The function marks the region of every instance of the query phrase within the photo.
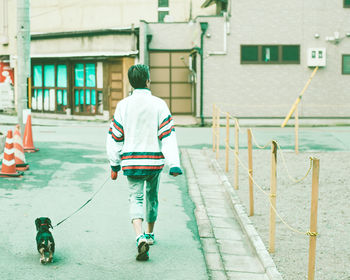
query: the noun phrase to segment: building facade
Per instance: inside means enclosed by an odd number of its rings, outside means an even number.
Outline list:
[[[209,25],[208,31],[210,38],[205,37],[205,77],[204,81],[205,115],[209,114],[212,103],[218,103],[222,109],[228,111],[235,116],[244,117],[285,117],[290,108],[308,80],[315,67],[311,67],[308,63],[309,57],[312,53],[308,49],[325,49],[325,67],[320,67],[303,97],[299,107],[299,115],[303,117],[320,118],[337,118],[350,117],[350,66],[349,62],[350,46],[350,4],[348,0],[326,1],[309,1],[297,0],[292,2],[287,8],[283,8],[278,0],[259,1],[247,1],[231,1],[226,18],[220,19],[207,18]],[[222,50],[225,54],[218,54]],[[221,27],[217,26],[219,20]]]
[[[38,0],[31,2],[31,79],[28,89],[28,105],[34,113],[55,115],[86,116],[107,119],[112,115],[118,102],[130,93],[131,89],[127,79],[127,71],[129,67],[139,61],[139,30],[140,20],[151,22],[186,22],[202,11],[209,14],[211,10],[201,8],[201,0],[151,0],[139,1],[115,0],[103,1],[93,0],[72,2],[67,0],[53,1]],[[15,10],[15,0],[0,0],[0,2],[14,5],[8,12]],[[177,91],[186,86],[187,80],[181,84],[176,86]],[[8,54],[8,60],[15,56],[15,52]],[[15,21],[10,24],[15,27]]]
[[[350,0],[315,0],[311,1],[295,0],[286,7],[276,0],[257,1],[207,0],[146,0],[142,1],[112,0],[103,1],[93,0],[72,2],[67,0],[53,1],[37,0],[31,2],[31,79],[28,104],[34,112],[42,114],[62,114],[74,116],[93,116],[106,119],[112,115],[118,101],[127,96],[131,90],[127,80],[127,69],[136,62],[150,65],[152,93],[166,100],[173,114],[193,115],[203,120],[211,116],[213,103],[234,116],[242,118],[283,118],[305,85],[316,65],[309,61],[323,61],[299,105],[299,116],[307,118],[350,118]],[[7,43],[0,45],[0,59],[11,68],[11,57],[15,57],[14,26],[15,0],[0,0],[3,6],[11,12],[3,24],[2,34],[9,33]]]
[[[15,106],[15,96],[14,98],[15,90],[14,86],[15,84],[15,64],[14,57],[16,53],[16,8],[16,1],[12,0],[2,0],[0,3],[0,110],[14,110]]]
[[[212,104],[218,104],[221,109],[241,118],[284,118],[316,67],[309,60],[321,58],[325,64],[318,69],[299,106],[299,116],[307,118],[350,118],[350,4],[348,0],[328,1],[310,1],[296,0],[285,9],[280,1],[273,0],[261,1],[218,1],[208,0],[203,2],[203,7],[218,7],[212,16],[199,16],[185,25],[169,23],[172,27],[164,27],[165,24],[151,23],[140,29],[140,41],[147,36],[152,39],[149,45],[143,43],[144,51],[140,50],[140,56],[146,63],[149,56],[152,69],[152,53],[163,50],[174,51],[184,49],[189,53],[191,74],[195,73],[195,79],[188,77],[195,83],[192,95],[193,111],[197,117],[209,118],[212,113]],[[201,43],[201,22],[207,22],[207,29]],[[171,37],[166,36],[167,30],[171,30]],[[179,46],[179,37],[185,38]],[[201,72],[201,51],[203,63]],[[147,33],[143,38],[141,32]]]

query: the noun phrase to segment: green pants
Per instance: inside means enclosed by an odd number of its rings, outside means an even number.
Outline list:
[[[129,194],[130,216],[132,222],[135,219],[140,219],[144,220],[144,211],[143,207],[144,195],[144,188],[145,186],[146,202],[146,221],[151,223],[156,221],[158,213],[158,194],[160,178],[160,173],[156,173],[151,175],[137,176],[127,176],[129,187]]]

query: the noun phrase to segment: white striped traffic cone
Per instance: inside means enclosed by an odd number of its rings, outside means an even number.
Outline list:
[[[21,176],[24,172],[17,172],[16,169],[15,159],[14,152],[14,147],[12,134],[12,130],[8,130],[6,139],[5,144],[4,155],[2,163],[2,168],[0,173],[0,177],[17,177]]]
[[[29,169],[29,164],[26,163],[24,151],[23,147],[23,143],[20,132],[20,126],[18,125],[17,124],[15,129],[14,136],[14,148],[15,156],[16,170],[24,171]]]

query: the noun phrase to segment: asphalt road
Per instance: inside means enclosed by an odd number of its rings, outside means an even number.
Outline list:
[[[135,236],[128,216],[128,191],[126,177],[120,174],[117,181],[108,180],[105,186],[85,208],[53,230],[56,246],[53,264],[40,265],[35,240],[35,218],[42,216],[50,217],[54,225],[73,212],[89,199],[108,177],[109,169],[104,146],[107,124],[100,124],[88,126],[33,127],[34,143],[40,152],[25,155],[30,167],[23,178],[11,179],[0,178],[0,279],[168,279],[208,279],[207,272],[199,240],[193,213],[193,205],[187,194],[187,186],[184,176],[173,178],[164,171],[161,176],[159,218],[155,228],[157,242],[150,250],[150,261],[141,263],[135,260],[136,250]]]
[[[30,167],[23,178],[13,179],[0,178],[0,279],[160,279],[208,279],[207,271],[199,240],[193,213],[193,204],[187,195],[187,186],[184,176],[173,178],[163,171],[160,192],[160,216],[155,230],[158,243],[150,249],[150,262],[140,263],[135,261],[136,248],[133,231],[128,216],[128,193],[126,179],[122,174],[116,182],[108,181],[105,186],[92,202],[74,216],[53,230],[56,246],[56,252],[53,263],[45,266],[40,264],[35,242],[35,218],[42,216],[49,216],[55,224],[70,214],[86,202],[108,177],[109,169],[105,151],[105,140],[108,124],[104,123],[62,121],[57,125],[33,126],[34,145],[41,150],[33,154],[25,154]],[[300,129],[300,150],[333,151],[350,150],[350,127],[311,127]],[[177,127],[177,131],[179,146],[195,148],[211,147],[212,136],[210,128]],[[284,149],[293,149],[294,135],[292,128],[262,128],[258,127],[253,129],[254,134],[261,145],[271,139],[276,139]],[[240,134],[240,149],[246,149],[246,128],[242,128]],[[222,147],[224,144],[225,128],[220,130]],[[2,125],[0,128],[3,133],[10,127]]]

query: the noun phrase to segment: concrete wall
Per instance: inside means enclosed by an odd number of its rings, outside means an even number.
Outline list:
[[[194,43],[197,39],[198,35],[198,27],[195,23],[189,22],[191,23],[152,23],[148,24],[148,34],[152,34],[152,40],[149,46],[150,49],[162,49],[166,50],[169,49],[173,50],[180,49],[190,49],[194,47]]]
[[[17,34],[16,27],[17,29],[16,20],[17,15],[16,10],[16,0],[0,0],[0,55],[12,55],[16,54],[16,32]],[[3,35],[8,37],[8,44],[2,44],[4,39]],[[6,25],[8,30],[6,31]]]
[[[341,54],[350,54],[350,38],[345,38],[337,45],[325,41],[327,36],[332,36],[337,30],[342,38],[350,29],[350,9],[343,9],[343,1],[329,1],[325,0],[311,1],[295,0],[283,8],[280,1],[274,0],[258,1],[246,0],[244,1],[232,1],[232,15],[229,20],[229,34],[227,38],[227,55],[209,55],[208,52],[223,50],[223,17],[198,19],[209,22],[209,28],[210,38],[205,38],[204,46],[205,50],[204,79],[205,116],[210,116],[212,111],[212,104],[217,103],[223,110],[228,111],[234,116],[245,117],[284,117],[306,83],[313,69],[306,67],[306,52],[308,47],[325,47],[327,51],[327,66],[319,70],[302,100],[299,112],[301,116],[310,117],[350,117],[350,96],[349,91],[350,75],[341,75]],[[240,48],[241,44],[300,44],[300,64],[280,65],[240,65]],[[320,35],[319,40],[314,37],[315,33]]]
[[[153,0],[145,0],[141,1],[137,0],[87,0],[83,1],[59,0],[36,0],[31,2],[31,17],[32,31],[41,33],[67,31],[86,30],[92,30],[108,28],[116,28],[129,27],[133,24],[138,25],[140,18],[149,21],[153,21],[157,19],[157,1]]]
[[[105,53],[106,54],[114,55],[118,54],[122,55],[126,55],[130,53],[137,53],[136,48],[136,40],[132,39],[134,35],[124,35],[109,35],[85,37],[67,38],[63,38],[39,40],[31,40],[31,57],[46,57],[44,56],[58,57],[67,55],[70,56],[82,56],[91,54],[92,55],[96,54],[96,55]]]
[[[36,0],[31,2],[31,24],[32,32],[41,33],[82,30],[91,30],[107,28],[116,28],[129,27],[133,24],[138,27],[140,20],[151,22],[158,22],[158,0],[102,0],[73,0]],[[188,21],[190,16],[190,7],[192,2],[192,15],[194,17],[200,14],[212,14],[215,6],[205,9],[199,8],[204,0],[169,0],[169,14],[174,22]]]

